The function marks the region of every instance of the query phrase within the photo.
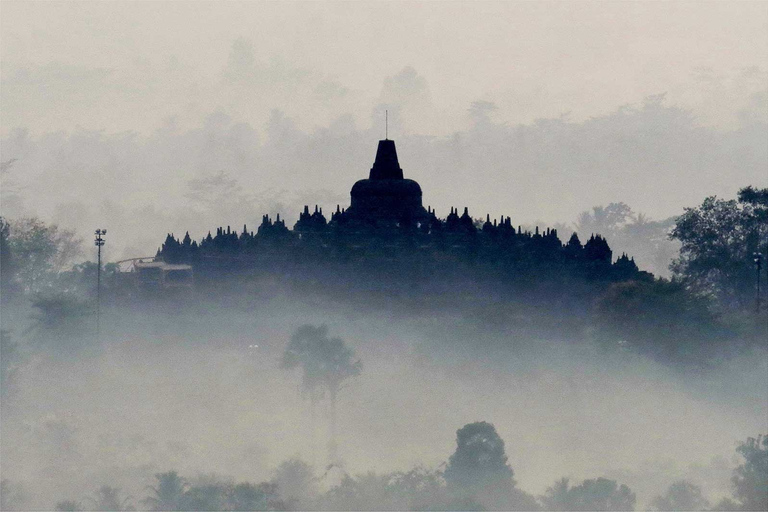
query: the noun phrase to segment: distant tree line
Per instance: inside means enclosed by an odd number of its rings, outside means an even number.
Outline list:
[[[316,475],[312,467],[298,459],[287,460],[276,469],[271,480],[256,484],[202,476],[188,480],[174,471],[156,474],[152,485],[146,487],[145,496],[137,500],[117,488],[106,485],[97,488],[92,495],[58,502],[55,508],[60,511],[95,510],[206,511],[319,510],[534,510],[557,511],[633,511],[637,505],[636,495],[628,486],[607,478],[587,479],[573,486],[568,478],[559,479],[540,496],[536,497],[518,488],[505,449],[505,445],[492,424],[482,421],[468,424],[457,431],[457,446],[443,470],[416,467],[406,472],[348,474],[339,467],[329,466],[322,475]],[[666,491],[650,500],[650,509],[660,511],[717,510],[752,511],[767,510],[768,503],[768,436],[758,436],[740,444],[737,451],[742,459],[732,476],[732,496],[711,504],[701,487],[685,480],[674,482]],[[319,489],[335,470],[341,480],[323,493]],[[6,493],[11,491],[11,483],[4,479],[3,486]],[[14,503],[5,502],[2,510],[9,510]]]

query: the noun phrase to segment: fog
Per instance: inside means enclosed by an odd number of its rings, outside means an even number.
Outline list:
[[[277,295],[256,305],[221,308],[205,303],[164,311],[110,309],[103,318],[103,339],[38,336],[26,344],[3,409],[3,475],[21,489],[24,508],[47,508],[60,499],[88,496],[97,486],[109,483],[139,498],[155,473],[174,468],[185,475],[214,474],[252,481],[266,480],[280,462],[296,456],[314,465],[320,474],[326,462],[328,411],[322,402],[314,409],[301,392],[299,374],[279,368],[280,357],[292,332],[302,323],[325,323],[351,346],[364,365],[362,373],[339,392],[339,454],[346,472],[406,470],[418,464],[436,467],[445,462],[455,446],[455,430],[478,419],[493,422],[504,441],[520,488],[538,496],[561,475],[579,479],[608,476],[632,487],[642,504],[682,477],[701,485],[712,499],[728,494],[736,442],[766,428],[766,354],[762,351],[736,358],[709,372],[686,372],[626,353],[601,350],[595,346],[543,338],[521,339],[455,314],[439,316],[403,315],[390,309],[378,311]]]
[[[34,217],[72,231],[87,243],[69,263],[96,259],[90,241],[94,228],[107,228],[104,262],[154,255],[169,232],[199,240],[219,226],[256,230],[263,214],[281,215],[291,227],[305,204],[329,211],[349,205],[351,185],[368,174],[379,138],[394,138],[404,175],[421,183],[424,202],[444,218],[452,207],[468,207],[472,218],[510,216],[515,227],[557,227],[563,243],[579,226],[580,213],[611,203],[625,202],[637,214],[665,225],[709,195],[733,199],[740,187],[768,187],[768,10],[764,2],[715,3],[497,2],[470,3],[4,2],[0,6],[0,150],[2,165],[0,216],[13,220]],[[476,421],[492,422],[503,441],[519,489],[539,497],[558,479],[612,478],[632,488],[639,510],[681,478],[701,486],[712,503],[731,494],[731,472],[741,462],[734,449],[746,439],[768,431],[768,347],[755,343],[734,349],[731,357],[699,367],[654,360],[626,348],[619,339],[608,348],[584,332],[553,336],[547,308],[530,305],[497,321],[492,302],[418,308],[394,295],[378,302],[292,292],[274,279],[253,294],[123,303],[108,297],[98,338],[88,315],[70,332],[47,330],[27,296],[3,306],[2,324],[19,350],[3,354],[2,473],[14,509],[49,509],[63,499],[81,500],[103,484],[118,487],[139,502],[156,473],[175,470],[189,478],[266,482],[281,463],[295,457],[312,464],[322,490],[331,489],[346,474],[405,471],[420,465],[441,471],[456,448],[456,430]],[[300,372],[280,368],[281,357],[292,334],[303,324],[325,325],[355,351],[363,371],[343,385],[338,398],[338,465],[328,470],[329,406],[302,393]],[[658,240],[609,240],[614,257],[627,250],[642,269],[665,276],[678,248],[661,227]]]

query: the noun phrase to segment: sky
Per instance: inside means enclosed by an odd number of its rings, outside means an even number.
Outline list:
[[[723,127],[732,122],[726,108],[710,96],[707,83],[720,78],[730,87],[749,89],[750,84],[731,84],[741,70],[755,68],[764,72],[754,87],[765,86],[765,64],[768,60],[768,5],[764,2],[444,2],[319,3],[315,2],[8,2],[2,4],[1,24],[4,130],[23,125],[38,130],[71,128],[71,123],[109,131],[157,129],[166,117],[175,114],[172,105],[125,114],[140,101],[154,106],[166,81],[179,81],[199,91],[199,101],[218,107],[214,85],[228,63],[233,41],[242,38],[251,43],[255,60],[276,81],[333,84],[360,102],[375,100],[382,91],[382,81],[410,65],[427,81],[431,101],[442,116],[427,133],[446,133],[458,128],[470,103],[478,98],[498,103],[507,122],[518,123],[569,112],[578,119],[601,114],[649,95],[668,92],[671,101],[695,108],[705,122]],[[100,111],[93,109],[73,112],[53,95],[74,94],[83,87],[94,89],[87,102],[97,103],[116,88],[127,95]],[[295,113],[305,127],[327,124],[330,119],[317,105],[298,104]],[[56,85],[41,83],[43,77],[69,81],[70,91],[56,91]],[[19,90],[26,74],[40,77],[35,90]],[[49,108],[67,114],[51,122]],[[369,122],[369,111],[351,113]]]
[[[224,173],[254,197],[254,208],[294,220],[303,204],[315,202],[329,209],[347,201],[352,182],[368,174],[377,140],[384,137],[384,110],[390,110],[389,136],[397,141],[403,170],[423,185],[425,202],[446,216],[450,207],[468,206],[475,217],[503,213],[524,224],[570,222],[590,207],[621,201],[654,219],[672,216],[712,195],[734,197],[739,187],[768,185],[768,3],[762,2],[158,2],[1,2],[0,9],[0,148],[3,161],[15,160],[2,182],[7,192],[0,207],[5,217],[37,216],[72,228],[83,222],[119,222],[107,212],[155,209],[159,218],[147,240],[188,228],[196,239],[217,226],[181,224],[191,183]],[[209,223],[259,223],[260,213],[242,218],[212,206]],[[93,206],[92,186],[101,187],[100,204]],[[124,232],[124,245],[139,238],[138,232]],[[135,242],[136,250],[149,250],[154,243]],[[88,211],[76,219],[72,211]]]

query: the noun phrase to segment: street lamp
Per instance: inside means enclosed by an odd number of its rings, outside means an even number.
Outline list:
[[[97,229],[95,232],[95,245],[98,249],[97,284],[97,336],[100,336],[100,303],[101,287],[100,283],[101,279],[101,248],[105,242],[103,238],[107,233],[107,229]]]
[[[760,289],[760,279],[762,260],[762,254],[757,252],[753,253],[753,260],[756,266],[756,307],[758,314],[760,311],[761,302]]]

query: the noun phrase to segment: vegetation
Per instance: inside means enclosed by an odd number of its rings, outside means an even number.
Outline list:
[[[747,308],[755,304],[755,271],[754,255],[760,253],[764,259],[768,253],[768,189],[758,189],[747,187],[739,191],[738,200],[725,200],[710,196],[698,207],[686,208],[684,214],[678,218],[670,236],[681,242],[680,256],[674,261],[672,268],[676,276],[681,277],[690,288],[700,294],[714,297],[720,307],[730,309]]]
[[[710,505],[708,500],[704,497],[703,492],[701,487],[683,480],[674,483],[669,487],[665,494],[654,498],[651,503],[652,507],[659,511],[698,511],[708,509]]]
[[[619,485],[616,481],[603,478],[585,480],[578,486],[570,487],[568,478],[563,478],[550,487],[541,499],[546,510],[563,511],[629,511],[634,510],[636,498],[634,493],[625,485]]]
[[[329,448],[332,463],[337,461],[336,444],[337,397],[343,382],[349,378],[359,375],[362,369],[362,362],[354,360],[354,351],[346,345],[341,338],[328,338],[328,326],[302,325],[292,336],[283,355],[281,366],[286,369],[302,368],[302,388],[314,400],[328,392],[331,409],[331,437]]]
[[[326,476],[317,477],[310,466],[297,459],[287,461],[278,467],[270,481],[258,483],[236,482],[207,477],[191,481],[172,471],[155,474],[155,484],[146,488],[147,496],[140,501],[140,510],[163,511],[175,510],[208,511],[317,510],[537,510],[560,511],[632,511],[636,505],[636,495],[628,486],[607,478],[587,479],[572,487],[568,478],[560,478],[538,499],[518,489],[502,441],[491,423],[476,421],[457,430],[457,446],[443,471],[418,466],[407,472],[378,473],[370,472],[353,476],[344,472],[341,481],[322,493],[317,483]],[[765,510],[768,485],[768,444],[764,435],[746,440],[737,450],[744,460],[733,472],[733,498],[725,498],[712,508],[701,487],[687,481],[675,481],[663,494],[652,499],[649,506],[658,511],[679,510]],[[56,510],[133,510],[133,499],[116,488],[103,484],[94,494],[79,501],[66,500],[56,503]],[[3,490],[10,490],[10,484],[3,480]]]

